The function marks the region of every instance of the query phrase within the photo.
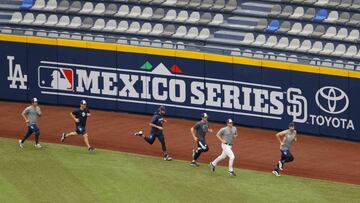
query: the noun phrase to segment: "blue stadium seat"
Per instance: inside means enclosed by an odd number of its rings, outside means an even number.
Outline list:
[[[265,32],[272,33],[276,32],[280,27],[280,23],[279,20],[272,20],[269,24],[265,30]]]
[[[21,4],[20,9],[30,9],[33,5],[34,1],[33,3],[33,0],[25,0],[22,2],[22,6]]]
[[[325,20],[328,16],[328,11],[325,9],[320,9],[316,14],[314,18],[313,19],[314,22],[321,22]]]

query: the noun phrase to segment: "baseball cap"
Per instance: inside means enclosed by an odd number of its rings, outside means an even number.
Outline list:
[[[80,104],[85,105],[87,104],[85,100],[81,100]]]
[[[202,116],[200,117],[204,118],[208,118],[208,114],[206,113],[202,113]]]
[[[38,102],[38,99],[34,97],[34,98],[31,99],[32,104],[33,103]]]
[[[289,127],[295,127],[295,124],[292,122],[290,122],[288,126]]]
[[[165,106],[161,106],[157,109],[160,111],[165,111],[165,109],[166,111]]]
[[[226,123],[229,123],[227,124],[232,123],[233,123],[233,120],[231,119],[227,119]]]

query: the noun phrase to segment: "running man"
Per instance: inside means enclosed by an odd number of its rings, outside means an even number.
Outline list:
[[[199,165],[196,161],[200,156],[202,152],[207,152],[209,149],[208,145],[206,144],[205,137],[207,132],[212,132],[212,129],[209,128],[208,120],[208,116],[207,113],[204,113],[203,112],[201,121],[197,122],[191,129],[191,133],[195,142],[196,142],[198,148],[194,149],[192,155],[193,159],[190,164],[190,165],[194,167],[198,167]]]
[[[19,144],[20,148],[23,148],[24,147],[24,143],[34,132],[35,136],[35,147],[39,149],[39,148],[43,147],[39,144],[40,130],[37,125],[38,116],[39,118],[41,115],[41,110],[39,106],[38,105],[38,100],[37,98],[33,98],[31,101],[31,105],[27,107],[23,110],[22,115],[27,125],[28,130],[27,131],[22,140],[19,140]]]
[[[273,170],[272,173],[276,176],[280,176],[280,174],[279,170],[283,170],[285,162],[286,163],[291,162],[295,159],[294,158],[290,151],[290,148],[293,143],[297,141],[296,132],[294,123],[290,122],[288,126],[288,129],[280,132],[275,135],[280,143],[280,146],[281,158],[278,162],[276,166]]]
[[[168,155],[165,142],[165,138],[163,132],[163,125],[165,121],[164,116],[166,111],[164,106],[160,106],[156,112],[155,112],[149,125],[151,126],[151,131],[149,136],[145,136],[142,131],[137,132],[133,135],[141,137],[147,142],[151,145],[153,144],[156,138],[158,138],[159,142],[161,143],[163,155],[163,160],[167,161],[171,161],[172,159],[173,158]]]
[[[209,163],[211,170],[214,172],[217,164],[228,156],[229,158],[229,176],[236,176],[235,172],[234,174],[233,163],[235,158],[234,154],[232,150],[233,141],[237,136],[237,131],[236,127],[233,126],[233,122],[232,119],[228,119],[226,123],[226,127],[221,128],[216,135],[216,136],[221,142],[221,146],[223,150],[220,156],[219,156],[213,161]]]
[[[79,108],[70,113],[70,115],[73,119],[75,122],[75,131],[73,132],[67,133],[63,132],[61,136],[61,140],[62,144],[65,140],[65,139],[71,136],[78,135],[83,136],[84,141],[88,149],[88,151],[92,152],[95,151],[95,148],[90,146],[87,132],[86,131],[86,127],[87,117],[91,116],[90,112],[87,106],[87,104],[85,100],[81,100]]]

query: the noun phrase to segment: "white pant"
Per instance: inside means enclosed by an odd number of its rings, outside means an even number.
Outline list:
[[[229,159],[229,171],[233,171],[233,164],[235,157],[233,152],[231,148],[233,147],[228,145],[227,145],[223,143],[222,142],[221,146],[223,150],[220,156],[219,156],[211,163],[215,166],[221,161],[227,157],[228,155]]]

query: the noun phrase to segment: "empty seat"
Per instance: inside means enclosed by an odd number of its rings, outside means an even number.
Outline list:
[[[210,30],[207,28],[203,28],[199,33],[199,35],[195,38],[199,40],[204,40],[210,37]]]
[[[300,33],[297,34],[299,35],[306,36],[312,34],[312,33],[314,30],[314,29],[312,24],[306,24],[303,29]]]
[[[281,49],[285,49],[289,44],[289,39],[286,37],[281,37],[278,42],[275,46],[277,48]]]
[[[213,3],[212,9],[216,10],[220,10],[224,8],[225,6],[225,0],[215,0],[214,5]]]
[[[351,7],[353,9],[360,9],[360,0],[353,0]]]
[[[330,7],[335,7],[339,5],[340,4],[342,0],[329,0],[328,4],[326,5]]]
[[[32,24],[34,21],[34,15],[31,13],[26,13],[21,23],[24,24]]]
[[[79,1],[73,1],[71,4],[69,9],[68,12],[72,13],[76,13],[80,11],[82,7],[81,2]]]
[[[58,12],[63,12],[67,11],[70,7],[70,2],[66,0],[62,0],[64,1],[61,1],[58,5],[56,9]]]
[[[303,17],[302,18],[302,19],[309,20],[313,19],[315,15],[316,11],[314,8],[308,8],[305,13]]]
[[[237,9],[238,5],[236,0],[229,0],[226,4],[224,8],[222,9],[225,11],[232,11],[236,9]]]
[[[321,54],[328,55],[332,54],[333,51],[334,53],[335,47],[334,49],[334,44],[329,42],[325,44],[323,50],[319,52],[321,52]]]
[[[126,16],[133,18],[135,18],[141,15],[141,8],[138,6],[134,6],[130,11],[130,13]]]
[[[261,34],[259,34],[255,39],[255,41],[251,44],[254,46],[262,46],[264,43],[265,45],[266,39],[265,35]]]
[[[345,54],[346,50],[346,46],[343,44],[338,44],[334,50],[334,51],[330,53],[331,55],[336,56],[341,56]]]
[[[159,20],[163,18],[164,18],[165,14],[165,13],[164,9],[160,8],[157,8],[154,12],[153,17],[152,15],[152,19]]]
[[[282,11],[279,16],[280,17],[288,17],[293,14],[293,7],[289,5],[285,6],[282,10]]]
[[[201,4],[201,0],[191,0],[187,6],[191,8],[196,8],[200,6]]]
[[[171,36],[175,33],[176,29],[174,25],[170,24],[171,25],[166,25],[162,34],[162,35],[167,37]]]
[[[90,29],[99,31],[104,29],[105,27],[105,20],[103,19],[97,19],[94,24],[94,26]]]
[[[300,48],[300,44],[301,44],[299,39],[292,39],[290,42],[288,48],[287,46],[287,50],[293,50],[291,51],[296,50],[299,48]]]
[[[92,13],[92,14],[96,15],[100,15],[105,13],[105,4],[103,3],[100,3],[96,4],[96,5]]]
[[[107,31],[110,32],[116,29],[117,25],[117,22],[114,20],[112,19],[108,21],[107,22],[103,30],[103,31]]]
[[[71,20],[70,25],[69,23],[68,27],[73,28],[79,28],[81,25],[82,21],[80,17],[73,17]]]
[[[350,13],[346,12],[342,12],[340,15],[338,21],[337,19],[337,23],[342,24],[347,23],[350,19]]]
[[[320,9],[316,14],[313,19],[314,22],[321,22],[325,20],[328,16],[328,11],[325,9]]]
[[[285,21],[283,22],[282,22],[279,29],[278,28],[278,32],[283,33],[285,33],[289,31],[291,27],[291,23],[289,21]]]
[[[200,6],[201,9],[208,9],[212,7],[214,3],[214,1],[212,0],[203,0],[201,5]]]
[[[148,34],[152,35],[156,35],[155,36],[159,35],[163,33],[164,29],[163,25],[159,23],[158,23],[154,25],[152,31]]]
[[[288,31],[288,34],[291,34],[296,35],[300,33],[303,29],[302,24],[297,22],[295,23],[294,23],[290,31]]]
[[[176,5],[178,7],[183,7],[187,5],[188,5],[190,0],[177,0]]]
[[[323,50],[323,45],[321,41],[317,41],[311,46],[313,47],[309,50],[308,51],[308,52],[313,53],[318,53]]]
[[[14,12],[12,15],[12,16],[9,22],[12,23],[16,24],[22,21],[23,17],[21,13],[22,12]]]
[[[176,10],[172,9],[168,10],[164,18],[162,19],[165,21],[173,21],[177,18],[177,14]]]
[[[202,14],[198,23],[203,24],[207,24],[211,22],[212,18],[212,17],[211,13],[206,12]]]
[[[117,11],[118,7],[115,5],[117,4],[108,4],[105,10],[104,14],[107,15],[111,16],[115,15],[118,10]]]
[[[355,29],[351,30],[347,37],[343,39],[345,40],[353,42],[355,41],[355,42],[359,40],[360,34],[358,29]]]
[[[272,36],[268,37],[268,38],[265,44],[263,44],[264,47],[271,48],[275,46],[277,44],[278,40],[276,36]]]
[[[127,21],[123,20],[124,21],[120,21],[117,27],[114,31],[117,32],[124,32],[128,29],[129,25]]]
[[[46,3],[45,5],[45,0],[36,0],[36,1],[32,7],[30,8],[33,10],[41,10],[45,7]]]
[[[184,10],[183,10],[181,11],[180,11],[175,21],[179,22],[183,22],[187,21],[188,17],[189,19],[188,12]]]
[[[246,33],[243,40],[242,41],[243,44],[249,44],[253,43],[255,39],[254,40],[254,36],[253,33]]]
[[[297,50],[297,51],[306,52],[312,48],[312,44],[310,40],[306,40],[302,41],[302,42],[300,46]]]
[[[213,20],[208,24],[213,25],[219,25],[223,23],[224,22],[224,18],[222,14],[215,14],[215,17],[214,15]]]
[[[57,7],[57,1],[55,0],[49,0],[46,5],[43,9],[44,10],[51,11],[56,9]]]
[[[172,36],[175,37],[180,38],[184,37],[187,33],[187,28],[184,26],[179,26],[176,31],[176,33]]]
[[[329,2],[329,0],[318,0],[315,4],[315,5],[324,6],[328,4]]]
[[[142,24],[141,28],[138,32],[138,34],[145,34],[143,35],[149,34],[152,30],[152,25],[149,23],[145,23],[143,24]]]
[[[263,31],[266,27],[267,29],[268,23],[269,22],[265,19],[260,19],[257,23],[257,24],[255,28],[255,30]]]
[[[350,8],[352,4],[352,0],[342,0],[341,3],[336,7],[343,9]]]
[[[318,37],[319,37],[325,34],[325,30],[326,31],[324,26],[323,25],[320,25],[316,26],[314,30],[311,34],[311,36]]]
[[[200,13],[196,11],[195,11],[191,13],[188,20],[189,23],[197,23],[200,19]]]
[[[145,19],[150,19],[152,17],[153,13],[153,9],[150,7],[145,7],[147,8],[143,9],[142,14],[141,12],[140,18]]]
[[[279,16],[282,10],[282,7],[279,5],[274,5],[271,10],[269,14],[268,15],[268,16],[272,17],[276,17]]]
[[[128,15],[129,13],[129,9],[128,5],[121,5],[119,8],[118,12],[114,15],[116,16],[120,16],[123,17]]]
[[[355,26],[359,24],[360,24],[360,14],[356,13],[357,14],[353,14],[350,19],[348,23],[346,24],[349,25]]]
[[[90,14],[94,9],[93,3],[89,2],[86,2],[82,7],[82,8],[79,12],[79,13],[86,14]]]
[[[47,21],[43,24],[46,26],[55,26],[58,22],[58,16],[53,14],[51,15],[47,18]]]
[[[70,24],[70,20],[69,16],[61,16],[59,20],[57,25],[55,26],[60,27],[66,27]]]
[[[42,25],[46,22],[46,18],[45,14],[38,14],[36,17],[34,23],[33,21],[33,25]]]
[[[338,18],[339,18],[339,14],[338,11],[330,11],[330,13],[329,13],[327,18],[323,20],[325,21],[323,22],[331,22],[329,23],[337,22]]]
[[[327,29],[325,34],[321,36],[323,37],[322,38],[330,39],[334,38],[337,34],[337,30],[336,27],[330,26],[332,27],[328,27],[328,29]]]
[[[305,12],[303,7],[296,7],[292,15],[289,16],[289,18],[296,19],[301,19],[302,15],[303,17]]]
[[[139,22],[132,22],[129,26],[129,30],[128,28],[127,33],[137,33],[140,29],[141,27]]]
[[[272,33],[276,32],[279,28],[280,27],[280,23],[279,20],[272,20],[269,24],[267,28],[266,27],[265,32]]]
[[[186,34],[185,38],[189,38],[192,39],[198,37],[199,33],[198,28],[196,27],[191,27],[188,31],[187,36]]]
[[[90,17],[85,17],[80,26],[81,29],[89,29],[93,27],[94,23],[93,19]],[[70,27],[72,26],[70,25],[69,25]]]
[[[349,46],[344,54],[341,56],[346,57],[347,57],[351,58],[357,54],[358,52],[357,46],[353,45],[352,45],[350,46]]]
[[[339,39],[341,40],[347,38],[348,34],[348,32],[347,28],[340,28],[338,31],[337,35],[333,37],[335,38],[333,39]]]

